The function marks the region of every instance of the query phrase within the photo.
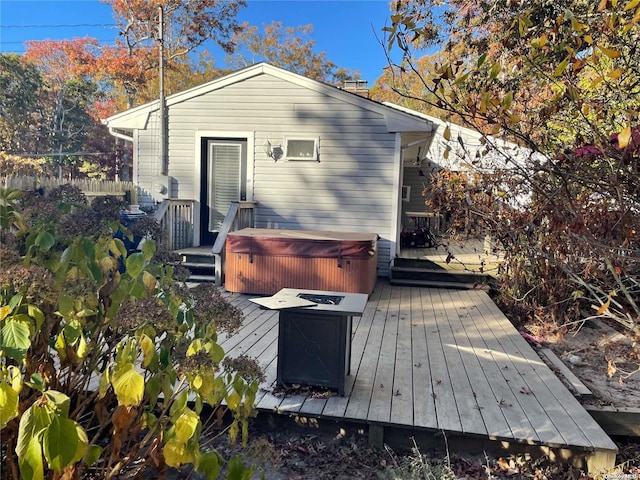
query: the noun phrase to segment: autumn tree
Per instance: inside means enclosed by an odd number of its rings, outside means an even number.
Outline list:
[[[341,68],[326,58],[326,52],[315,53],[316,42],[312,39],[313,25],[293,27],[286,27],[283,22],[274,21],[268,25],[263,26],[264,33],[256,26],[248,27],[236,36],[235,40],[238,45],[238,51],[232,56],[227,57],[226,63],[232,67],[243,68],[261,62],[266,62],[312,79],[338,85],[349,79],[356,79],[360,76],[359,72]]]
[[[116,87],[120,89],[126,98],[128,107],[157,98],[158,89],[148,88],[150,82],[158,78],[159,44],[159,11],[161,6],[165,26],[162,45],[168,69],[171,69],[178,59],[183,59],[190,53],[210,40],[220,46],[227,54],[234,50],[234,37],[244,28],[236,19],[239,10],[246,5],[246,0],[134,0],[101,0],[113,8],[114,16],[120,32],[120,39],[114,47],[104,49],[100,60],[101,70],[112,79]]]
[[[639,332],[640,258],[635,234],[639,228],[640,192],[637,180],[640,166],[640,132],[637,125],[640,95],[640,65],[637,61],[640,12],[638,0],[589,2],[582,0],[516,2],[511,0],[499,1],[448,2],[445,6],[432,0],[399,1],[386,31],[389,48],[399,48],[403,59],[392,66],[417,74],[425,89],[424,102],[456,116],[458,122],[484,133],[485,155],[483,159],[470,159],[469,164],[480,162],[493,167],[491,177],[472,171],[475,180],[467,183],[467,193],[460,202],[443,187],[439,201],[455,214],[471,201],[473,215],[472,231],[481,232],[488,230],[503,244],[507,269],[501,291],[504,301],[526,318],[552,319],[561,326],[591,316],[608,318]],[[464,54],[440,60],[427,72],[416,67],[416,49],[437,45],[449,52],[464,43]],[[527,148],[518,157],[496,145],[495,137],[503,137]],[[446,130],[453,145],[461,142]]]
[[[78,39],[70,40],[29,42],[23,59],[37,69],[44,81],[42,89],[39,94],[39,121],[35,124],[37,132],[37,140],[34,145],[37,150],[31,153],[45,154],[54,160],[61,176],[63,165],[74,168],[81,164],[82,158],[75,153],[82,150],[85,140],[92,130],[100,128],[99,121],[93,110],[94,103],[98,101],[101,95],[98,86],[91,76],[95,69],[97,40],[88,38]]]

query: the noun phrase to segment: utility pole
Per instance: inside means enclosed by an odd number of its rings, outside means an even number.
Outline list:
[[[164,86],[164,24],[163,7],[159,6],[159,64],[159,111],[160,133],[160,175],[167,175],[168,171],[167,149],[167,131],[166,110],[166,106]]]

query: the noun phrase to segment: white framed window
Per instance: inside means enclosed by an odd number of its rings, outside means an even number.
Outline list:
[[[402,201],[407,202],[411,201],[410,200],[411,186],[402,186]]]
[[[318,138],[309,138],[287,137],[285,140],[285,148],[284,155],[287,160],[305,160],[316,161],[318,158]]]

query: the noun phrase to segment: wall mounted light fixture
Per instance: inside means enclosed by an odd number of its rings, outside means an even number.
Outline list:
[[[283,150],[281,145],[272,145],[268,138],[263,145],[264,150],[267,156],[277,162],[283,155]]]

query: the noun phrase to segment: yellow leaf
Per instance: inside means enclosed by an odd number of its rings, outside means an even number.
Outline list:
[[[99,379],[98,389],[99,397],[100,399],[104,398],[107,392],[110,385],[110,379],[108,371],[108,367],[102,374]]]
[[[640,4],[640,0],[630,0],[625,6],[623,10],[623,11],[627,11],[635,8]]]
[[[144,379],[142,375],[136,371],[134,365],[129,362],[118,367],[113,373],[112,384],[113,388],[118,400],[118,405],[135,406],[139,405],[142,400],[144,392]]]
[[[5,427],[12,419],[18,416],[19,412],[18,408],[19,400],[19,395],[7,382],[0,382],[0,429]]]
[[[89,348],[86,342],[84,335],[81,335],[79,341],[77,349],[77,355],[79,359],[84,359],[87,355],[89,351]]]
[[[547,42],[547,38],[546,34],[543,33],[538,40],[538,44],[539,48],[541,48],[545,46]]]
[[[150,293],[153,292],[153,291],[156,286],[156,280],[155,276],[150,273],[146,271],[144,271],[142,275],[142,281],[144,285],[146,290]]]
[[[450,128],[451,127],[447,126],[444,131],[443,136],[448,142],[451,138],[451,133]]]
[[[590,85],[590,88],[594,88],[596,86],[604,80],[604,76],[600,75],[593,80]]]
[[[166,464],[172,467],[177,468],[186,463],[192,463],[194,459],[193,454],[187,450],[185,443],[180,441],[177,437],[173,437],[165,445],[163,449],[163,454]]]
[[[193,436],[196,431],[200,421],[199,417],[196,413],[189,409],[186,409],[175,422],[175,434],[181,441],[185,443]]]
[[[631,127],[627,126],[619,133],[618,138],[618,142],[619,148],[623,149],[627,147],[631,138]]]
[[[616,295],[616,291],[612,291],[610,292],[609,292],[607,300],[597,309],[596,315],[602,315],[609,307],[611,303],[611,298]]]
[[[227,397],[227,404],[230,410],[235,411],[238,407],[242,399],[240,395],[234,390]]]
[[[593,39],[591,35],[585,34],[583,37],[584,41],[588,43],[589,44],[593,44]]]
[[[617,50],[613,48],[609,48],[601,46],[597,47],[608,57],[612,59],[614,59],[620,57],[620,52]]]
[[[610,78],[617,79],[621,77],[622,75],[622,69],[618,68],[615,69],[608,73],[608,77]]]
[[[154,357],[155,351],[155,344],[148,335],[142,335],[140,339],[140,345],[143,355],[143,361],[142,365],[146,368]]]
[[[5,305],[0,308],[0,321],[4,320],[8,315],[11,311],[11,307],[9,305]]]

